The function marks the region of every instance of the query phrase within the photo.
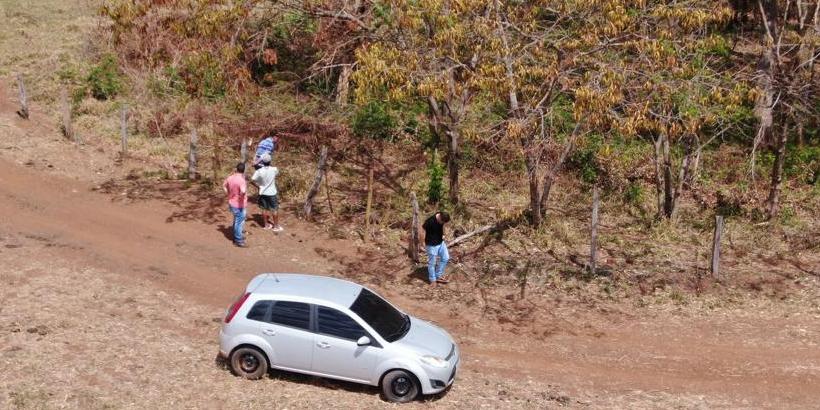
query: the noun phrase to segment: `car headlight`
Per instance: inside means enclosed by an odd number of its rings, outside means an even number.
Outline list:
[[[422,356],[421,359],[422,362],[433,367],[435,367],[444,368],[448,366],[448,362],[446,360],[433,356],[428,356]]]

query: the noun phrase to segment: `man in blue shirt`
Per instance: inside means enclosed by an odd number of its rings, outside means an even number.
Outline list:
[[[257,170],[263,166],[261,159],[263,155],[267,154],[272,158],[275,150],[278,139],[274,132],[270,132],[267,136],[258,143],[253,163],[254,168]]]

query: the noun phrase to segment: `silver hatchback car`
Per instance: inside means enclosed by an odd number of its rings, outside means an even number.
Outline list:
[[[225,357],[234,374],[250,379],[261,378],[272,368],[372,385],[380,386],[386,399],[395,402],[409,402],[421,394],[440,393],[453,383],[459,363],[459,351],[450,335],[439,327],[404,313],[372,291],[354,283],[329,277],[294,274],[267,273],[258,275],[251,280],[245,291],[228,309],[220,333],[220,356]]]

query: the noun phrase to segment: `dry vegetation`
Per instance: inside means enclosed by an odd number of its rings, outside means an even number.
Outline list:
[[[419,284],[424,270],[407,262],[404,254],[410,212],[407,194],[424,192],[428,181],[425,152],[415,141],[399,139],[384,146],[379,156],[372,232],[363,230],[368,145],[354,139],[315,99],[292,94],[288,87],[269,88],[247,101],[243,116],[226,114],[227,109],[150,93],[146,72],[128,72],[128,93],[103,101],[80,95],[74,108],[75,127],[86,143],[77,149],[55,138],[59,89],[79,87],[98,58],[111,50],[106,29],[94,15],[97,1],[0,0],[4,22],[0,32],[0,76],[11,91],[14,73],[24,73],[36,109],[45,119],[28,136],[4,133],[4,155],[34,166],[45,153],[59,173],[99,182],[102,192],[126,200],[178,200],[180,193],[206,199],[199,204],[218,206],[219,198],[213,186],[238,158],[238,139],[272,127],[283,132],[284,146],[276,159],[283,172],[280,186],[289,218],[295,217],[315,172],[316,151],[321,144],[331,146],[330,187],[317,198],[317,228],[364,249],[357,258],[319,249],[318,253],[346,264],[343,276],[397,292],[420,304],[430,299],[430,291]],[[731,206],[736,197],[760,194],[752,189],[722,190],[747,163],[743,153],[706,152],[704,187],[682,200],[675,223],[653,221],[654,197],[648,190],[627,199],[620,179],[603,196],[600,245],[604,275],[586,275],[583,268],[587,254],[590,192],[570,171],[555,187],[544,225],[534,230],[523,223],[452,249],[454,284],[433,293],[440,306],[457,303],[463,307],[459,336],[466,345],[488,343],[487,328],[544,342],[559,334],[602,337],[600,322],[679,317],[780,318],[802,314],[816,323],[820,268],[820,190],[789,187],[784,194],[782,217],[767,224],[754,219],[752,203],[727,220],[721,280],[711,279],[707,269],[714,207],[722,200]],[[278,375],[255,384],[239,380],[215,362],[215,334],[222,306],[204,305],[151,284],[125,279],[123,275],[50,255],[48,245],[8,230],[0,232],[0,408],[263,408],[388,407],[374,389],[291,375]],[[524,381],[467,367],[450,393],[409,407],[549,408],[558,406],[653,408],[757,407],[762,402],[735,397],[622,389],[601,392],[580,381],[572,386],[550,384],[540,375]],[[505,172],[510,164],[488,163],[477,154],[462,175],[465,210],[453,221],[452,230],[469,231],[492,220],[522,221],[528,200],[522,176]],[[203,182],[182,182],[188,128],[201,124]],[[123,103],[132,107],[130,158],[118,158],[119,131],[118,112]],[[784,327],[772,332],[778,339],[816,347],[817,329]],[[625,160],[634,165],[633,179],[648,181],[651,152],[640,152]],[[213,223],[213,212],[183,208],[190,203],[173,203],[190,217]],[[818,371],[796,362],[794,372],[814,375]],[[75,169],[67,163],[81,160],[85,168]],[[436,207],[423,204],[425,213]]]
[[[624,190],[627,180],[650,181],[651,153],[633,147],[625,150],[629,157],[618,159],[633,169],[627,179],[615,166],[603,196],[600,245],[604,276],[595,278],[582,272],[588,250],[589,186],[578,181],[572,166],[555,187],[544,226],[537,229],[528,228],[524,211],[528,200],[522,175],[505,171],[508,164],[495,163],[474,152],[464,158],[462,207],[451,229],[464,233],[489,222],[510,221],[509,228],[455,249],[454,272],[479,287],[496,286],[506,295],[549,295],[544,289],[589,293],[588,298],[601,299],[654,296],[656,291],[678,295],[685,300],[705,293],[728,294],[752,290],[766,297],[786,298],[805,278],[819,275],[820,190],[794,187],[784,194],[782,217],[770,223],[755,223],[756,203],[747,199],[762,196],[759,190],[742,188],[736,171],[746,166],[745,156],[723,150],[704,152],[702,187],[680,200],[678,215],[673,223],[654,220],[653,194],[642,184],[633,192]],[[207,195],[238,158],[239,139],[266,129],[278,129],[283,135],[283,148],[276,161],[283,171],[280,186],[286,209],[296,213],[315,172],[315,157],[320,144],[331,147],[329,190],[324,190],[317,199],[318,223],[332,236],[361,242],[366,236],[379,247],[372,257],[382,261],[381,272],[416,272],[402,260],[410,213],[408,192],[424,193],[428,181],[425,150],[410,137],[383,144],[377,154],[372,233],[363,232],[366,177],[372,147],[349,134],[345,126],[333,123],[333,110],[324,110],[316,98],[278,86],[257,89],[257,95],[239,96],[211,105],[187,97],[154,93],[149,83],[156,72],[130,64],[124,66],[127,90],[115,98],[99,100],[80,94],[75,107],[76,127],[86,142],[82,150],[97,150],[117,159],[119,107],[127,103],[131,108],[129,158],[120,158],[115,170],[104,162],[95,164],[95,181],[112,175],[102,191],[136,199],[151,197],[171,199],[174,189],[189,187],[197,195]],[[54,97],[61,87],[80,88],[95,62],[114,49],[107,21],[93,17],[100,3],[85,0],[69,5],[49,0],[25,3],[7,0],[1,4],[8,23],[2,34],[3,76],[19,72],[27,78],[35,105],[54,120],[41,127],[58,125]],[[721,279],[717,281],[707,274],[713,210],[722,206],[737,214],[728,218]],[[173,181],[184,174],[188,128],[200,126],[203,185]],[[57,153],[70,149],[52,141],[44,151]],[[35,149],[36,143],[23,140],[15,149]],[[149,46],[127,43],[123,47],[139,50]],[[243,107],[241,116],[233,113],[232,103]],[[158,184],[169,189],[152,193],[150,187]],[[423,205],[423,212],[432,212],[436,206]],[[78,171],[62,167],[63,172],[74,174]],[[189,37],[182,53],[193,44]],[[169,47],[160,41],[155,47]],[[472,150],[488,148],[478,144]]]

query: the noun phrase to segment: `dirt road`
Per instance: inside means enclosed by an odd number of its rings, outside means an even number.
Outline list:
[[[711,313],[698,309],[641,308],[622,314],[601,314],[539,340],[520,336],[496,323],[484,320],[479,312],[445,296],[420,299],[406,295],[421,292],[421,283],[381,280],[379,290],[415,315],[435,321],[451,331],[465,349],[465,377],[475,383],[477,375],[518,385],[531,384],[542,390],[554,389],[578,398],[575,402],[561,399],[553,403],[601,406],[700,406],[813,408],[820,404],[820,308],[765,301],[739,309],[724,309]],[[184,296],[200,306],[203,312],[216,312],[225,307],[251,276],[262,271],[305,272],[342,275],[338,256],[350,259],[363,258],[352,241],[330,239],[314,226],[286,217],[286,231],[279,236],[251,225],[250,249],[233,248],[227,238],[229,217],[219,197],[201,196],[180,186],[144,187],[165,189],[164,200],[134,200],[110,185],[100,193],[98,182],[61,176],[58,168],[45,168],[34,152],[19,149],[11,156],[8,147],[34,126],[15,118],[7,98],[0,113],[0,142],[6,149],[0,158],[0,233],[38,245],[39,253],[16,256],[14,246],[4,249],[4,274],[25,261],[17,259],[44,257],[55,263],[50,269],[89,269],[112,272],[111,279]],[[206,346],[217,325],[213,323],[200,330],[200,342]],[[27,303],[17,295],[8,293],[10,303]],[[447,395],[435,404],[448,405]],[[449,402],[457,408],[465,402]],[[20,161],[28,154],[33,161]],[[197,319],[208,323],[208,316]]]

